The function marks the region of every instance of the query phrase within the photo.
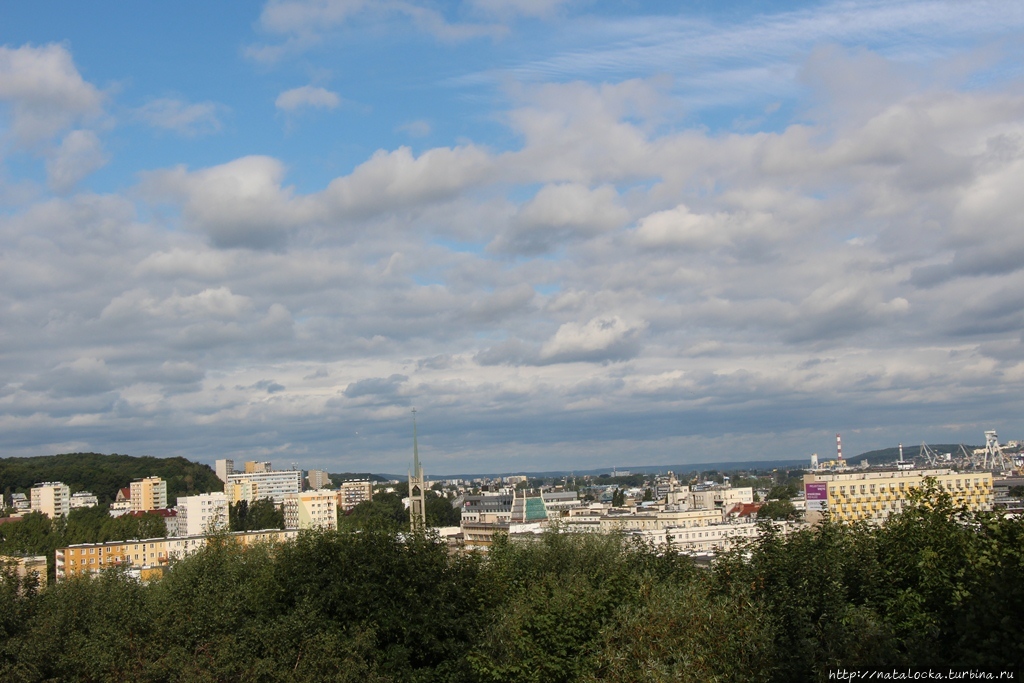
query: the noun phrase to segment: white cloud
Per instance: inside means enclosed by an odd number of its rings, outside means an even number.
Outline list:
[[[627,359],[636,355],[639,350],[639,337],[645,325],[628,323],[618,316],[602,316],[582,324],[571,322],[561,325],[553,337],[542,345],[539,355],[539,360],[544,363],[615,361]]]
[[[220,114],[224,107],[213,102],[189,103],[175,98],[161,98],[152,101],[136,110],[135,114],[141,120],[154,127],[176,132],[186,137],[193,137],[216,133],[222,129]]]
[[[303,108],[311,108],[336,109],[341,103],[341,98],[335,93],[320,87],[316,87],[307,85],[284,91],[276,98],[275,105],[279,110],[290,112]]]
[[[28,45],[17,48],[0,46],[0,101],[9,103],[12,108],[11,132],[18,144],[29,145],[48,139],[81,120],[96,117],[102,113],[104,96],[97,88],[83,79],[67,49],[62,45],[50,44],[39,47]]]
[[[46,167],[49,185],[54,192],[61,194],[69,192],[83,179],[106,164],[108,160],[98,136],[94,132],[86,130],[74,130],[67,134],[51,158],[47,160]]]

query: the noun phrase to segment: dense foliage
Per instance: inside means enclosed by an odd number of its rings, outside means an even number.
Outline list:
[[[208,465],[192,462],[182,457],[162,458],[147,456],[138,457],[114,454],[76,453],[47,456],[0,458],[0,490],[7,495],[14,492],[28,493],[35,484],[46,481],[59,481],[68,485],[73,493],[84,490],[94,493],[101,502],[112,502],[116,497],[118,489],[128,487],[133,480],[151,476],[158,476],[167,482],[168,505],[173,506],[178,496],[192,495],[205,492],[223,490],[223,484]]]
[[[254,531],[268,529],[284,529],[285,523],[283,512],[269,499],[258,499],[250,504],[248,500],[242,500],[237,503],[229,504],[229,530],[234,531]]]
[[[829,524],[783,537],[769,531],[749,548],[723,556],[710,570],[696,567],[688,558],[631,543],[618,536],[549,533],[533,543],[499,541],[486,557],[452,554],[442,542],[380,529],[302,534],[296,543],[243,550],[224,540],[175,565],[162,581],[142,586],[119,572],[66,581],[39,592],[9,576],[0,580],[0,680],[275,681],[626,681],[828,681],[828,667],[917,666],[1020,667],[1024,662],[1024,521],[963,514],[939,496],[918,504],[882,528]]]

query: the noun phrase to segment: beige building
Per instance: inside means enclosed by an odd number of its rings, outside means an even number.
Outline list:
[[[286,529],[313,529],[334,530],[338,529],[338,492],[326,489],[285,495],[283,507],[285,525]]]
[[[892,514],[902,511],[908,503],[911,492],[922,487],[926,478],[934,479],[940,491],[950,494],[955,505],[965,505],[972,511],[991,511],[994,497],[992,475],[988,472],[958,472],[948,469],[924,470],[888,470],[833,473],[811,473],[804,476],[805,497],[808,521],[813,521],[827,510],[836,521],[865,521],[882,523]]]
[[[717,509],[727,509],[736,504],[753,502],[753,487],[734,488],[726,486],[718,486],[702,489],[694,486],[688,493],[688,504],[690,508]]]
[[[227,483],[228,476],[235,473],[234,466],[234,461],[230,459],[217,459],[215,462],[215,471],[219,479],[223,482]]]
[[[46,587],[48,579],[46,561],[46,556],[26,556],[20,557],[4,556],[0,556],[0,569],[13,568],[16,575],[20,580],[31,574],[35,574],[38,580],[40,588]]]
[[[61,516],[67,516],[70,510],[70,490],[68,486],[60,482],[44,482],[33,487],[30,492],[31,508],[32,512],[40,512],[52,519]]]
[[[326,471],[313,469],[307,472],[306,480],[310,489],[317,490],[326,488],[332,484],[329,474]]]
[[[272,470],[271,463],[269,462],[247,461],[244,466],[244,473],[249,474],[271,472]]]
[[[681,528],[702,527],[717,524],[721,524],[724,520],[724,509],[697,509],[695,510],[668,510],[629,514],[607,515],[600,518],[600,532],[607,533],[613,531],[655,530],[663,530],[669,528]]]
[[[158,477],[154,476],[135,481],[130,484],[130,512],[143,512],[151,510],[167,508],[167,482]]]
[[[152,567],[164,567],[173,560],[183,558],[205,547],[211,538],[205,534],[174,538],[159,538],[76,545],[57,549],[55,554],[56,576],[59,580],[85,573],[94,574],[108,568],[125,567],[136,573]],[[223,537],[246,546],[261,543],[276,543],[294,539],[298,532],[294,530],[264,530],[249,532],[238,532],[227,534]]]
[[[368,480],[354,480],[342,482],[339,489],[339,505],[345,513],[350,510],[360,503],[370,501],[373,495],[373,491],[372,482]]]

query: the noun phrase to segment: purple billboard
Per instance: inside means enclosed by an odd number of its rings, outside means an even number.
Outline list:
[[[827,511],[828,486],[827,482],[808,482],[805,486],[805,491],[806,509],[809,511]]]

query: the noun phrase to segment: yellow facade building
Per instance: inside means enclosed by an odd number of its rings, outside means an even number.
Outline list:
[[[58,580],[83,574],[94,574],[107,569],[122,567],[139,573],[140,578],[152,575],[151,568],[166,567],[171,560],[184,558],[206,546],[212,536],[200,535],[171,538],[158,538],[77,545],[56,549],[56,576]],[[219,536],[243,545],[251,545],[261,543],[276,543],[294,539],[299,533],[295,530],[263,530],[248,532],[236,532]]]
[[[167,485],[166,481],[158,477],[153,476],[131,482],[130,487],[130,508],[132,512],[141,512],[167,508]]]
[[[939,490],[949,494],[955,505],[964,505],[974,512],[992,510],[994,497],[992,474],[988,472],[958,472],[948,469],[930,469],[926,470],[896,470],[823,473],[811,473],[804,476],[805,495],[809,522],[814,514],[827,511],[834,520],[847,522],[862,521],[882,523],[891,515],[902,511],[909,502],[911,492],[922,487],[928,478],[934,479]]]

